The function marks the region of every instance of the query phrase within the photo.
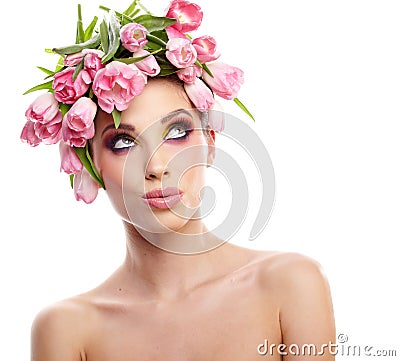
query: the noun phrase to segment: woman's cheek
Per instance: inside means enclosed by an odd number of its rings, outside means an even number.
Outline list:
[[[100,172],[105,184],[106,193],[114,209],[119,216],[124,220],[129,221],[129,218],[125,203],[124,197],[123,184],[123,172],[124,162],[120,160],[112,159],[109,157],[104,157],[101,162],[100,168]]]
[[[118,188],[122,190],[124,167],[125,161],[125,157],[105,156],[102,160],[100,166],[99,171],[105,183],[107,190],[107,184],[114,188]]]

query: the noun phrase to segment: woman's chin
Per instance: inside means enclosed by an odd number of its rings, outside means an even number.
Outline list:
[[[145,233],[155,233],[159,234],[175,232],[173,233],[181,233],[182,229],[186,228],[189,220],[181,217],[169,211],[164,212],[156,212],[150,213],[145,216],[142,215],[138,217],[133,216],[129,218],[129,222],[136,227],[134,228],[139,228]]]

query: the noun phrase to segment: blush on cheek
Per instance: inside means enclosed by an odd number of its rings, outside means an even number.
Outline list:
[[[99,170],[104,181],[107,189],[107,185],[111,186],[114,189],[119,189],[121,193],[122,191],[124,172],[124,165],[125,163],[123,159],[115,159],[115,157],[102,157],[99,162]]]
[[[187,207],[192,208],[197,208],[200,206],[201,198],[201,190],[205,185],[205,175],[206,167],[202,165],[198,165],[200,166],[195,166],[185,172],[185,173],[181,179],[180,186],[186,190],[184,199],[182,200]]]

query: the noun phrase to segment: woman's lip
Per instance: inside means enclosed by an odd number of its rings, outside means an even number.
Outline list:
[[[154,189],[146,193],[143,197],[144,199],[157,198],[164,198],[177,195],[179,195],[183,192],[181,190],[175,187],[167,187],[165,188],[160,188]]]
[[[175,194],[165,197],[156,197],[142,198],[145,203],[151,207],[155,208],[164,209],[171,208],[179,202],[183,195],[182,193],[177,193],[179,194]]]

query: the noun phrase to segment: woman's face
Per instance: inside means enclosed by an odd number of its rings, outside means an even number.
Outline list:
[[[205,168],[213,162],[215,133],[211,130],[208,136],[202,130],[199,112],[192,107],[182,87],[166,79],[150,79],[143,93],[131,102],[127,110],[123,111],[119,128],[115,129],[112,116],[100,111],[96,119],[96,133],[92,143],[93,160],[104,181],[107,193],[114,207],[123,219],[134,225],[150,232],[163,233],[169,231],[177,231],[190,234],[190,219],[197,217],[200,204],[200,192],[205,183]],[[142,199],[148,191],[167,187],[177,187],[181,193],[178,197],[174,196],[161,200],[161,207],[167,205],[167,208],[160,208],[159,199],[152,203]],[[179,200],[174,204],[164,202],[165,199]]]

